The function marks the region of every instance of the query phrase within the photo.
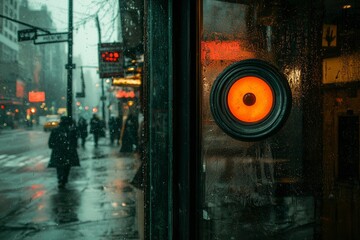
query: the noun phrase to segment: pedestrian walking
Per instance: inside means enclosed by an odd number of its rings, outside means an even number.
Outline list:
[[[60,120],[59,127],[53,130],[50,135],[48,143],[49,148],[52,149],[50,160],[47,168],[56,168],[57,172],[58,188],[63,189],[67,183],[71,167],[76,166],[80,166],[80,163],[77,151],[77,134],[76,129],[74,125],[74,121],[69,117],[63,116]]]
[[[110,144],[113,145],[115,141],[118,146],[119,144],[119,142],[122,125],[122,120],[119,116],[115,117],[116,116],[111,116],[109,120],[109,126]]]
[[[80,117],[78,121],[78,136],[80,137],[81,141],[81,146],[84,147],[85,147],[86,137],[87,139],[88,133],[88,124],[85,118],[84,117]]]
[[[139,127],[138,119],[137,115],[133,112],[130,112],[125,122],[124,131],[123,129],[122,143],[121,147],[120,152],[127,153],[133,152],[136,148],[138,144],[138,125]]]
[[[94,139],[95,147],[98,147],[98,141],[100,136],[103,129],[102,128],[101,120],[99,118],[96,114],[93,114],[93,116],[90,121],[90,133],[93,134]]]

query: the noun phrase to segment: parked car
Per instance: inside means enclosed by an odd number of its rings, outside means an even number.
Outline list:
[[[45,132],[50,131],[53,129],[58,127],[60,120],[60,116],[58,115],[47,115],[46,118],[45,122],[43,126],[43,128]]]

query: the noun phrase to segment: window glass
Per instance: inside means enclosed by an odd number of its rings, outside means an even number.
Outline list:
[[[353,1],[346,6],[330,0],[324,1],[324,5],[319,1],[255,1],[219,1],[203,0],[202,4],[201,47],[201,91],[202,101],[201,144],[202,178],[202,239],[320,239],[340,239],[344,234],[354,239],[360,233],[355,229],[359,219],[357,199],[359,178],[359,70],[359,49],[358,38],[359,5]],[[229,71],[237,63],[251,59],[262,60],[274,66],[285,78],[291,90],[292,100],[290,115],[279,129],[269,136],[259,139],[237,139],[233,130],[223,126],[218,122],[234,121],[241,131],[252,131],[264,120],[271,118],[271,114],[254,123],[244,124],[230,114],[222,116],[233,108],[227,97],[234,73]],[[246,107],[245,93],[235,93],[237,101],[234,106]],[[259,67],[255,72],[245,72],[251,76],[265,70]],[[245,116],[254,110],[246,108]],[[213,98],[224,104],[214,103]],[[249,83],[255,85],[255,78]],[[277,90],[271,89],[276,96]]]

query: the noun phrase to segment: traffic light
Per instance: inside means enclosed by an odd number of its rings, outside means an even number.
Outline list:
[[[37,113],[36,112],[36,108],[35,107],[31,107],[33,108],[30,108],[30,112],[33,114]]]
[[[120,57],[120,52],[116,51],[105,51],[101,52],[101,57],[103,62],[118,62]]]

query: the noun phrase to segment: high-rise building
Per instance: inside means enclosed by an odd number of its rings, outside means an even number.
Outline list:
[[[66,106],[66,82],[65,59],[65,43],[52,43],[36,44],[30,41],[19,42],[19,51],[22,58],[18,60],[25,67],[27,75],[29,79],[26,89],[27,92],[45,92],[45,100],[40,103],[27,102],[28,105],[37,105],[39,115],[56,114],[58,109]],[[37,28],[36,33],[38,35],[43,34],[56,33],[57,31],[52,19],[51,13],[46,6],[43,6],[39,9],[32,9],[27,0],[23,0],[21,4],[19,12],[20,16],[20,21],[25,22]],[[27,29],[30,27],[24,26],[20,26],[19,29]]]
[[[0,19],[0,102],[1,106],[0,111],[0,124],[4,126],[10,126],[15,127],[22,122],[29,119],[28,109],[33,108],[37,110],[30,120],[37,120],[40,115],[52,114],[57,113],[57,109],[66,106],[66,90],[65,51],[65,43],[40,44],[38,45],[31,40],[18,42],[18,31],[26,29],[34,30],[37,35],[42,34],[55,33],[56,31],[51,14],[45,5],[38,9],[32,9],[29,5],[27,0],[5,0],[0,2],[0,12],[2,16]],[[43,92],[46,98],[38,102],[29,101],[29,92]]]
[[[7,0],[3,1],[0,1],[0,14],[6,17],[0,17],[0,102],[1,106],[0,113],[0,122],[1,126],[6,126],[15,127],[17,122],[22,118],[22,112],[25,94],[25,83],[24,76],[25,78],[24,70],[18,60],[19,58],[19,45],[17,41],[17,33],[19,26],[16,22],[19,18],[19,6],[20,0]]]

